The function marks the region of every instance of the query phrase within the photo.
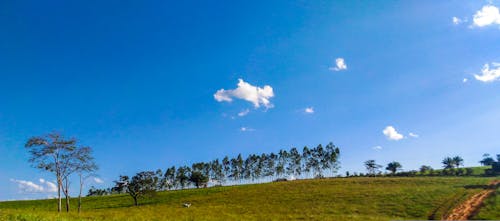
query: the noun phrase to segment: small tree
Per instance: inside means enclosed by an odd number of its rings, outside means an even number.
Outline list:
[[[394,161],[392,162],[391,162],[387,165],[386,170],[390,171],[393,175],[394,174],[399,170],[403,167],[402,166],[399,162]]]
[[[382,166],[377,164],[376,164],[375,160],[368,160],[364,162],[365,167],[369,174],[371,175],[375,175]]]
[[[453,162],[455,167],[458,168],[462,165],[463,165],[463,161],[464,161],[460,156],[457,156],[453,157]]]
[[[422,175],[433,170],[434,169],[430,166],[424,165],[422,165],[419,170]]]
[[[479,162],[484,166],[490,166],[496,161],[489,155],[491,154],[483,154],[483,159],[480,161]]]
[[[453,158],[449,157],[445,157],[447,158],[444,158],[442,162],[444,169],[453,169],[455,166],[455,160],[454,162]]]
[[[76,150],[74,155],[75,159],[75,172],[77,172],[79,177],[79,186],[78,207],[78,211],[80,214],[81,210],[81,202],[82,192],[85,180],[91,176],[93,176],[93,172],[97,171],[98,167],[94,162],[94,158],[92,156],[92,149],[89,147],[81,147]]]
[[[148,196],[152,196],[156,193],[156,189],[157,185],[155,172],[151,171],[146,171],[138,173],[130,179],[128,176],[120,176],[119,180],[114,182],[118,188],[124,188],[127,193],[132,197],[134,201],[134,205],[137,206],[139,198]]]

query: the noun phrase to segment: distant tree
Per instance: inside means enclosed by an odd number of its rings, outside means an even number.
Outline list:
[[[275,174],[275,166],[277,158],[277,155],[273,153],[270,153],[267,158],[266,163],[265,161],[264,176],[273,178]]]
[[[449,157],[445,157],[442,161],[442,162],[444,169],[453,169],[455,166],[455,162],[453,158]]]
[[[163,185],[164,187],[169,190],[174,188],[176,185],[176,180],[175,173],[176,175],[176,170],[175,166],[174,166],[167,168],[167,169],[163,177],[163,181],[162,179]]]
[[[176,183],[181,187],[179,188],[184,189],[186,186],[189,180],[189,178],[188,174],[190,173],[190,168],[186,166],[182,166],[178,168],[176,174]]]
[[[223,165],[219,163],[219,159],[215,159],[217,160],[212,161],[211,165],[211,169],[212,173],[211,178],[216,181],[220,185],[224,182],[225,178],[224,169],[223,170]]]
[[[453,162],[455,167],[458,168],[462,165],[463,165],[463,161],[464,161],[460,156],[457,156],[453,157]]]
[[[399,170],[403,167],[402,166],[399,162],[394,161],[389,163],[388,164],[386,168],[386,170],[390,171],[393,175],[394,174]]]
[[[75,163],[75,171],[78,175],[79,179],[79,184],[78,207],[78,213],[82,212],[81,211],[82,200],[81,202],[81,200],[84,183],[86,179],[94,175],[93,173],[98,170],[98,167],[94,160],[93,156],[92,155],[92,149],[89,147],[79,147],[74,151]]]
[[[134,205],[137,206],[138,204],[138,199],[142,197],[151,196],[155,194],[156,192],[157,183],[155,181],[156,174],[152,171],[146,171],[138,173],[130,179],[128,176],[120,176],[118,181],[115,181],[115,185],[125,189],[128,194],[132,197],[134,201]]]
[[[490,166],[496,161],[488,154],[483,154],[483,159],[480,161],[479,162],[484,166]]]
[[[424,174],[425,173],[433,170],[434,169],[430,166],[424,165],[422,165],[419,170],[420,172],[420,173]]]
[[[278,162],[276,166],[276,175],[279,177],[285,174],[285,167],[287,163],[288,159],[288,152],[285,150],[280,150],[278,153]]]
[[[208,176],[207,176],[200,171],[196,170],[192,170],[189,179],[189,181],[193,183],[196,187],[197,188],[204,186],[206,186],[209,179]]]
[[[75,139],[66,139],[61,135],[57,133],[51,133],[41,137],[31,137],[24,146],[29,150],[30,156],[29,161],[33,167],[52,173],[56,176],[57,184],[57,206],[58,212],[61,212],[62,203],[61,196],[63,185],[63,181],[68,175],[71,165],[68,159],[70,159],[75,149],[76,141]]]
[[[225,156],[222,161],[222,165],[224,177],[228,177],[230,175],[231,163],[228,156]]]
[[[364,162],[365,167],[369,174],[371,175],[375,175],[382,166],[377,164],[376,164],[375,160],[368,160]]]
[[[327,156],[326,160],[328,161],[329,166],[328,166],[332,175],[336,173],[340,167],[339,160],[340,154],[340,150],[338,147],[334,146],[332,142],[331,142],[325,147],[326,151],[326,156]]]
[[[303,167],[303,172],[307,174],[305,175],[309,175],[309,174],[311,170],[310,158],[312,157],[311,151],[306,145],[303,149],[302,155]]]

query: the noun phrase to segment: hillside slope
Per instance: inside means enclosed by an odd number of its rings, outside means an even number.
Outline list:
[[[439,219],[448,211],[469,196],[480,191],[479,187],[489,182],[494,178],[454,177],[432,177],[386,178],[343,178],[312,180],[301,180],[285,182],[210,188],[163,192],[159,193],[155,198],[141,200],[141,206],[136,207],[132,206],[132,199],[126,195],[120,195],[100,197],[88,197],[84,199],[83,212],[79,215],[75,212],[59,215],[55,211],[55,200],[26,201],[4,202],[0,203],[0,220],[7,220],[287,220],[291,219],[322,220],[380,220],[403,219]],[[193,205],[189,208],[185,208],[181,205],[187,201]]]

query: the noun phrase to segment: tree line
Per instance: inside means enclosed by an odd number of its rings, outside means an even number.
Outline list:
[[[194,163],[189,166],[186,165],[177,167],[173,166],[167,168],[164,172],[160,169],[155,171],[142,171],[131,177],[124,175],[120,175],[114,186],[105,190],[93,188],[88,191],[88,196],[99,195],[104,195],[116,193],[128,193],[133,199],[136,206],[138,203],[138,199],[144,196],[152,195],[157,191],[178,189],[207,187],[208,185],[219,186],[219,185],[264,182],[275,180],[283,180],[287,177],[300,178],[317,178],[334,175],[340,167],[339,156],[340,158],[340,149],[331,142],[324,147],[321,144],[314,148],[304,147],[301,151],[295,147],[288,150],[283,149],[276,153],[250,154],[244,158],[241,153],[234,157],[225,156],[222,160],[216,159],[211,161]]]

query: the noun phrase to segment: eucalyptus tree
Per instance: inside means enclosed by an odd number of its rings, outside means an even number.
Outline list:
[[[76,147],[76,139],[66,139],[61,135],[57,133],[51,133],[45,136],[29,138],[25,146],[30,153],[29,161],[33,167],[52,173],[55,175],[57,182],[57,208],[58,212],[61,212],[62,205],[61,194],[63,186],[63,181],[68,175],[71,165],[68,159],[70,159]]]
[[[275,172],[276,171],[275,168],[277,157],[277,155],[273,153],[270,153],[268,156],[266,162],[265,160],[264,171],[264,176],[267,177],[274,178]]]
[[[190,171],[190,167],[185,166],[181,166],[177,169],[176,176],[176,183],[181,187],[179,188],[184,189],[188,183],[189,179],[188,173],[189,175]]]
[[[175,166],[173,166],[169,168],[168,167],[164,175],[163,182],[165,187],[169,190],[175,187],[176,185],[176,170]]]
[[[340,153],[340,149],[337,147],[331,142],[325,147],[326,150],[327,160],[329,164],[329,168],[331,172],[332,175],[336,173],[340,167],[339,161]]]
[[[305,173],[310,176],[311,166],[309,162],[311,157],[312,157],[311,151],[306,145],[303,149],[302,153],[303,171]]]
[[[288,157],[288,152],[285,150],[280,150],[278,154],[278,162],[276,166],[276,175],[279,177],[283,175],[286,171],[284,170],[286,169],[285,166],[287,165]]]
[[[219,159],[215,159],[217,160],[212,161],[210,165],[211,165],[211,179],[217,181],[220,185],[224,182],[225,176],[225,175],[223,171],[223,165],[219,163]]]
[[[231,165],[231,163],[228,156],[225,156],[222,161],[222,168],[224,176],[225,177],[229,177],[230,173]]]
[[[301,155],[297,149],[295,147],[291,149],[289,153],[289,158],[287,170],[287,173],[292,174],[296,176],[300,176],[302,168],[301,167],[301,162],[302,158]]]

